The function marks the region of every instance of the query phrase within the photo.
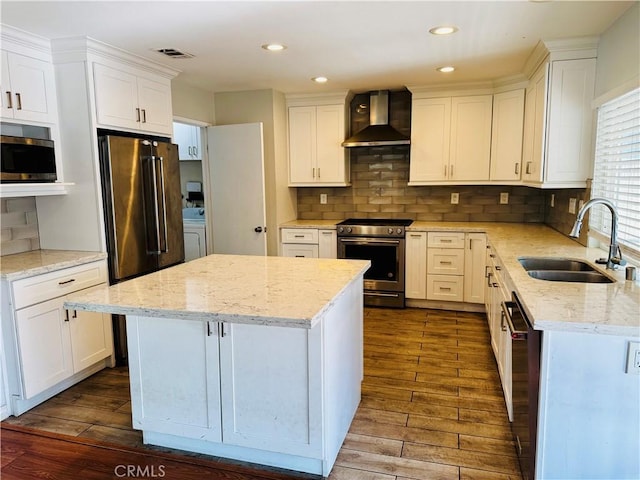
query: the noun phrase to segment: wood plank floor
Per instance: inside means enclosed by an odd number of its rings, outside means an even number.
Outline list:
[[[364,347],[365,374],[362,401],[330,477],[334,480],[521,480],[496,366],[491,350],[485,316],[481,314],[407,308],[403,310],[373,308],[365,310]],[[197,463],[181,477],[177,471],[167,478],[278,478],[277,469],[252,470],[248,475],[240,471],[233,477],[226,469],[219,477],[210,470],[202,470],[200,477],[191,476],[208,461],[250,468],[248,464],[142,445],[140,432],[131,429],[127,369],[118,368],[104,370],[17,418],[11,417],[2,423],[32,428],[74,438],[92,445],[113,444],[152,453],[182,454],[177,458]],[[20,456],[6,456],[5,447],[11,451],[13,440],[6,429],[2,432],[2,476],[8,478],[30,478],[9,475],[15,470],[20,471]],[[102,462],[102,476],[95,474],[90,478],[112,478],[116,462],[110,469]],[[41,469],[47,469],[47,457],[39,456]],[[81,478],[56,475],[48,478]],[[303,474],[293,474],[300,478],[314,478]],[[66,467],[57,465],[56,471]]]

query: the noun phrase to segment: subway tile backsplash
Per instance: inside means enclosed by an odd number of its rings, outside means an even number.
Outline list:
[[[297,188],[298,219],[343,219],[356,217],[365,218],[404,218],[427,221],[483,221],[541,223],[545,220],[545,193],[538,189],[516,186],[408,186],[409,170],[409,147],[373,147],[352,149],[351,154],[352,187],[318,188]],[[509,204],[500,204],[500,194],[505,192],[509,194]],[[451,204],[451,193],[459,193],[459,204]],[[320,193],[327,193],[327,204],[320,204]]]
[[[0,241],[0,256],[2,256],[34,250],[38,250],[40,245],[36,209],[36,204],[35,197],[22,197],[14,198],[0,199],[0,227],[1,232]]]

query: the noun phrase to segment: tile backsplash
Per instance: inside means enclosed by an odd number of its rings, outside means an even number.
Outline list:
[[[35,197],[22,197],[20,198],[14,198],[0,199],[0,228],[1,232],[0,243],[0,256],[7,255],[40,249],[40,245],[37,218]]]
[[[545,220],[545,193],[538,189],[516,186],[408,186],[409,170],[409,147],[376,147],[351,149],[351,171],[352,187],[314,188],[297,188],[298,219],[343,219],[356,217],[363,218],[404,218],[427,221],[483,221],[541,223]],[[500,193],[509,193],[508,204],[500,204]],[[459,204],[451,204],[451,193],[459,193]],[[327,194],[327,204],[320,204],[320,194]]]
[[[576,219],[579,208],[580,201],[586,202],[590,197],[590,190],[586,189],[564,189],[560,190],[551,190],[545,191],[545,216],[544,223],[567,236],[572,229]],[[587,245],[588,219],[588,212],[585,217],[578,241],[583,245]],[[572,198],[576,199],[575,213],[570,213],[569,208],[570,202]],[[553,196],[553,208],[551,205],[551,200]]]

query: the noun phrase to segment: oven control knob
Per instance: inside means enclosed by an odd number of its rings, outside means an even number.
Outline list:
[[[402,229],[400,228],[399,227],[396,231],[396,233],[400,235],[401,233],[402,235]]]
[[[388,231],[389,234],[393,234],[393,230],[394,232],[393,228],[389,228]]]
[[[347,233],[351,233],[352,232],[352,228],[351,227],[347,227],[346,229]]]
[[[344,227],[338,227],[338,233],[343,233],[344,229]]]

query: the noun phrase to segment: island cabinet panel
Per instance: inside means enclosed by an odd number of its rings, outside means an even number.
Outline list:
[[[321,371],[321,328],[306,329],[240,324],[224,324],[224,335],[221,339],[221,374],[223,439],[225,443],[296,455],[320,455],[322,450],[322,395],[321,376],[311,373]]]
[[[133,428],[217,442],[221,441],[219,362],[219,351],[216,322],[214,335],[208,335],[212,329],[211,323],[146,317],[127,317],[127,332],[129,343]]]
[[[311,328],[284,327],[259,317],[244,320],[249,323],[236,323],[127,315],[133,427],[142,430],[145,443],[192,451],[329,476],[360,401],[363,375],[363,280],[361,274],[341,292]]]

